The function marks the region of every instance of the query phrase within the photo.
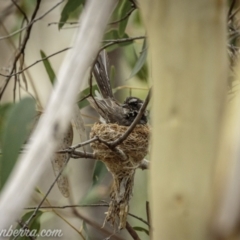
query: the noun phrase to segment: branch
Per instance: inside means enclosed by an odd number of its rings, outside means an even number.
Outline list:
[[[90,219],[77,211],[74,207],[73,210],[73,214],[77,217],[83,220],[89,225],[92,227],[93,227],[99,231],[107,235],[109,237],[105,238],[107,239],[105,240],[110,239],[109,236],[111,236],[111,238],[111,239],[116,240],[123,240],[122,238],[116,235],[113,235],[110,231],[105,228],[101,227],[103,226],[99,224],[91,219]]]
[[[26,20],[27,23],[29,23],[28,17],[27,16],[23,9],[21,8],[15,0],[12,0],[13,3],[19,11],[23,16],[24,20]]]
[[[134,240],[141,240],[136,232],[127,221],[126,225],[126,229],[132,237]]]
[[[120,19],[109,23],[108,25],[112,25],[120,22],[128,18],[131,14],[131,13],[137,8],[133,7],[126,13],[126,15]]]
[[[69,153],[72,159],[73,158],[86,158],[95,159],[96,157],[94,153],[85,152],[81,151],[78,151],[70,148],[68,149],[58,151],[58,153]]]
[[[77,207],[109,207],[109,204],[77,204],[75,205],[71,205],[55,206],[42,206],[38,209],[63,209]],[[26,207],[23,209],[30,210],[36,209],[36,207]]]
[[[1,40],[12,37],[13,36],[32,26],[34,23],[42,19],[49,13],[52,11],[66,0],[63,0],[61,1],[55,5],[45,13],[39,17],[33,20],[26,26],[17,30],[10,34],[2,37],[0,37],[0,41]]]
[[[5,80],[5,84],[1,90],[0,95],[0,101],[6,88],[11,78],[11,76],[13,73],[15,71],[17,62],[22,54],[24,54],[25,48],[27,43],[30,36],[31,31],[32,27],[32,23],[31,25],[29,25],[26,31],[23,41],[17,54],[14,59],[11,71],[10,72],[10,76]],[[31,21],[34,21],[34,19],[36,16],[40,6],[41,0],[37,0],[37,2],[31,18]]]
[[[109,204],[103,203],[100,203],[96,204],[74,204],[70,205],[56,206],[42,206],[38,208],[41,209],[59,209],[76,208],[81,208],[92,207],[96,208],[101,207],[109,207]],[[149,223],[145,220],[144,219],[137,216],[133,214],[129,213],[128,214],[128,215],[140,221],[149,226]],[[37,208],[38,206],[36,207],[26,207],[23,209],[28,210],[33,210]]]
[[[65,48],[61,50],[49,55],[44,58],[38,60],[28,66],[23,69],[22,69],[19,71],[10,75],[1,74],[0,72],[0,75],[6,77],[11,77],[22,73],[33,66],[39,63],[40,62],[41,62],[48,59],[49,58],[61,53],[66,51],[72,49],[71,47],[66,47],[68,48]]]
[[[119,39],[105,40],[102,42],[109,42],[106,45],[102,46],[98,52],[98,54],[103,50],[106,48],[107,48],[115,44],[126,42],[130,42],[136,40],[143,39],[147,38],[144,36],[137,36],[139,37],[125,38]]]
[[[54,186],[62,173],[70,159],[69,157],[64,164],[62,168],[59,172],[55,179],[46,193],[43,198],[40,202],[38,206],[37,206],[32,214],[28,219],[26,222],[25,220],[25,222],[21,228],[21,229],[25,229],[33,218],[35,218],[38,211],[44,202]],[[18,235],[13,238],[16,239],[19,235]],[[19,234],[20,234],[21,231],[19,231]]]
[[[150,207],[149,201],[146,201],[146,210],[147,220],[149,227],[150,231],[151,229],[150,228],[151,224],[151,220]]]
[[[149,226],[149,223],[145,220],[144,219],[137,216],[133,214],[129,213],[128,214],[128,215],[136,219],[137,219],[142,222]]]
[[[0,20],[1,23],[3,23],[6,17],[7,17],[14,12],[15,12],[15,7],[14,3],[12,3],[10,4],[3,9],[1,9]]]
[[[20,71],[16,72],[17,73],[8,74],[4,74],[0,73],[0,76],[7,77],[11,77],[22,73],[33,66],[47,59],[65,51],[72,49],[72,47],[68,47],[68,48],[63,49],[50,55],[36,61]],[[125,38],[119,39],[105,40],[102,42],[107,42],[107,44],[102,47],[99,52],[104,49],[116,44],[126,42],[128,42],[140,39],[144,39],[147,37],[143,36],[137,36],[139,37]],[[141,88],[134,88],[137,89],[143,89]],[[119,89],[122,87],[118,87]]]
[[[93,138],[81,143],[77,144],[66,149],[60,150],[56,152],[64,154],[66,153],[70,154],[71,159],[72,158],[83,158],[96,159],[96,157],[94,153],[92,153],[84,151],[77,151],[76,148],[79,148],[91,143],[95,141],[102,141],[97,136]],[[138,167],[139,168],[143,170],[149,169],[149,161],[145,159],[144,158]],[[109,143],[103,140],[102,140],[104,144],[108,145]],[[116,148],[115,148],[118,152],[120,150]],[[122,154],[124,153],[119,153]]]

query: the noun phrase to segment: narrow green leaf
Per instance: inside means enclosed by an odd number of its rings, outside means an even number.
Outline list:
[[[123,19],[128,13],[131,9],[132,8],[131,3],[131,1],[127,0],[123,0],[121,5],[119,9],[119,19]],[[122,37],[124,35],[125,31],[129,18],[129,16],[123,20],[119,22],[119,27],[118,32],[120,37]]]
[[[137,8],[136,11],[134,15],[133,22],[137,25],[141,27],[143,26],[143,25],[140,12]]]
[[[34,189],[37,193],[42,194],[39,188],[38,187],[34,187],[36,188]]]
[[[48,59],[44,60],[43,59],[43,63],[47,73],[52,84],[53,84],[56,78],[56,76],[52,67],[49,61],[48,60]],[[46,56],[46,55],[41,49],[40,52],[42,59],[47,57]]]
[[[86,2],[84,1],[86,0],[68,0],[68,1],[64,7],[61,13],[61,17],[58,25],[58,28],[61,29],[64,25],[68,19],[72,12],[73,12],[79,7]]]
[[[149,231],[147,229],[140,227],[133,227],[133,229],[137,231],[144,232],[148,235],[149,235]]]
[[[120,10],[119,10],[122,5],[122,1],[118,1],[117,5],[114,10],[112,14],[110,22],[114,22],[119,20],[119,16]]]
[[[129,78],[129,79],[136,75],[144,66],[146,62],[147,55],[147,51],[146,40],[144,40],[142,49],[140,55],[135,64],[135,66],[134,66]]]
[[[11,107],[12,105],[12,103],[5,103],[7,104],[0,105],[0,134],[1,136],[1,132],[5,122],[6,115]]]
[[[17,159],[21,148],[23,144],[27,139],[31,130],[34,119],[35,113],[36,115],[35,108],[35,101],[30,98],[25,98],[18,103],[12,106],[7,115],[6,119],[6,123],[2,131],[1,141],[2,143],[2,154],[0,172],[1,188],[5,183],[13,168]]]
[[[100,161],[96,161],[95,163],[92,179],[92,188],[101,181],[106,174],[108,172],[106,167],[104,163]]]
[[[88,106],[89,106],[89,102],[85,99],[82,101],[78,102],[78,105],[79,109],[82,109]]]
[[[28,226],[28,230],[27,228],[26,231],[22,232],[22,234],[16,239],[20,240],[28,240],[34,238],[34,240],[36,236],[39,232],[41,227],[40,220],[40,218],[44,212],[40,211],[39,210],[36,214],[36,215],[30,222]],[[24,224],[32,215],[34,211],[30,211],[30,212],[25,213],[23,217],[22,218],[21,222]],[[18,224],[16,228],[16,229],[20,230],[21,228],[22,227]],[[14,236],[11,236],[10,240],[11,240],[15,239]],[[34,236],[31,235],[34,234]],[[29,233],[29,237],[28,235]]]
[[[87,225],[85,221],[83,219],[83,224],[82,222],[83,226],[83,229],[85,233],[85,239],[88,240],[89,240],[89,235]]]

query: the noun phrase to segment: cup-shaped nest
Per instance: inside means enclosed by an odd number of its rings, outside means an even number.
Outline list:
[[[98,141],[92,142],[91,145],[92,149],[93,149],[97,159],[104,162],[108,168],[110,172],[115,173],[131,168],[137,167],[147,154],[148,150],[149,141],[149,137],[150,131],[148,125],[142,125],[138,124],[127,138],[120,144],[114,149],[110,149],[107,145]],[[105,141],[110,142],[118,139],[121,135],[125,133],[129,126],[123,126],[116,124],[109,124],[95,123],[91,130],[90,137],[92,138],[96,136]]]

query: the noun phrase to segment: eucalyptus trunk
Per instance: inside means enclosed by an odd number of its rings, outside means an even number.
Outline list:
[[[194,0],[176,1],[172,0],[164,1],[150,1],[140,0],[140,5],[143,17],[146,25],[150,50],[149,55],[153,84],[152,123],[153,121],[150,179],[151,212],[152,222],[152,238],[158,240],[201,240],[210,239],[210,221],[212,208],[213,170],[216,157],[222,114],[226,96],[227,76],[228,65],[226,52],[226,6],[224,1]]]

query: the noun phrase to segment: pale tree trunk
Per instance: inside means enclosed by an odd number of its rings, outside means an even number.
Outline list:
[[[117,0],[105,0],[100,2],[96,1],[88,1],[85,7],[84,11],[79,20],[81,26],[76,33],[75,37],[72,44],[74,51],[68,52],[63,62],[57,77],[58,81],[55,85],[44,114],[40,119],[30,138],[32,140],[29,145],[29,150],[25,152],[21,155],[2,191],[0,197],[0,223],[1,229],[6,229],[19,217],[20,213],[27,203],[38,180],[47,167],[49,161],[55,152],[62,134],[65,132],[73,115],[74,109],[73,107],[76,102],[78,94],[84,89],[85,85],[84,78],[96,55],[104,32],[108,21],[117,3]],[[4,238],[2,235],[0,239]]]
[[[152,66],[153,92],[152,118],[153,122],[151,157],[150,185],[152,224],[152,238],[158,240],[201,240],[210,239],[210,218],[212,207],[212,187],[214,162],[216,158],[221,118],[226,96],[227,82],[226,27],[225,2],[216,0],[162,1],[149,1],[141,0],[140,5],[147,31],[150,50],[149,58]]]

